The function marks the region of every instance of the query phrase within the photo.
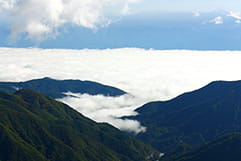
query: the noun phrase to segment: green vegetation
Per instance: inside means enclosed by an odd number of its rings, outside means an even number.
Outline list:
[[[219,82],[214,82],[201,89],[181,95],[169,101],[161,102],[155,102],[149,103],[138,109],[139,115],[130,118],[140,121],[142,125],[147,127],[147,132],[140,134],[136,137],[150,144],[161,152],[168,153],[182,153],[189,150],[190,148],[198,146],[206,142],[228,133],[241,132],[241,81],[229,82],[217,81]]]
[[[1,117],[0,122],[0,160],[3,161],[141,161],[148,160],[157,160],[159,153],[149,146],[127,135],[115,128],[105,123],[97,123],[83,116],[68,106],[32,90],[23,89],[12,94],[0,92],[0,113]],[[148,158],[151,154],[153,158]]]
[[[20,88],[31,89],[42,93],[48,96],[55,98],[60,98],[66,96],[62,93],[68,92],[85,94],[96,95],[100,94],[106,96],[119,96],[125,94],[125,92],[119,89],[109,86],[104,85],[94,82],[89,81],[71,80],[66,80],[60,81],[62,80],[55,80],[47,77],[42,79],[37,79],[24,82],[0,82],[0,91],[10,92],[12,93],[16,91],[16,90]]]
[[[240,160],[241,156],[241,133],[232,133],[234,134],[229,134],[224,136],[217,139],[192,150],[183,154],[179,156],[175,155],[166,157],[161,161],[236,161]]]

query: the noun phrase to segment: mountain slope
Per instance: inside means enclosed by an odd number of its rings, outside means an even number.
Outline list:
[[[41,93],[45,94],[54,98],[60,98],[66,96],[62,93],[66,92],[79,93],[84,94],[84,93],[92,95],[96,95],[99,94],[107,96],[119,96],[125,94],[125,92],[119,89],[109,86],[104,85],[94,82],[89,81],[71,80],[55,80],[47,77],[42,79],[37,79],[24,82],[0,82],[0,91],[11,92],[15,92],[17,89],[22,88],[30,89],[41,92]]]
[[[241,148],[241,133],[236,133],[232,134],[229,134],[219,138],[207,144],[204,144],[198,148],[195,149],[189,152],[187,152],[178,157],[174,156],[171,156],[163,159],[163,161],[237,161],[241,159],[241,152],[240,154]]]
[[[23,89],[13,94],[11,94],[0,92],[0,113],[1,117],[0,122],[0,160],[3,161],[59,161],[75,161],[79,160],[84,161],[136,161],[145,160],[149,156],[154,156],[148,160],[155,160],[158,156],[159,153],[154,150],[149,146],[137,140],[132,138],[115,128],[107,124],[99,124],[83,116],[66,105],[58,102],[37,92],[31,90]]]
[[[141,124],[147,127],[147,132],[138,135],[139,138],[149,143],[162,152],[169,152],[181,145],[188,145],[192,147],[196,146],[228,133],[235,132],[241,132],[241,81],[228,82],[222,81],[216,81],[218,82],[213,82],[206,86],[198,90],[183,94],[169,101],[161,102],[155,102],[149,103],[136,110],[140,114],[131,118],[141,122]]]

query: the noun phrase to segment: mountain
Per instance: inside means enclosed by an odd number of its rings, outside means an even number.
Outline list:
[[[98,95],[98,94],[106,96],[119,96],[124,94],[127,93],[119,89],[109,86],[104,85],[99,83],[89,81],[71,80],[56,80],[46,77],[42,79],[37,79],[24,82],[0,82],[0,89],[1,91],[10,92],[14,92],[18,89],[24,88],[29,89],[35,90],[52,97],[55,98],[60,98],[65,96],[64,92],[68,92],[94,95]]]
[[[46,96],[34,91],[26,89],[21,89],[13,94],[2,92],[0,92],[0,160],[4,161],[84,161],[148,161],[157,160],[159,153],[150,146],[143,143],[129,136],[117,129],[105,123],[97,123],[85,117],[68,106],[62,103],[56,101],[50,97]]]
[[[140,114],[137,116],[130,117],[139,121],[142,125],[147,127],[147,131],[138,135],[137,138],[149,143],[162,152],[168,153],[184,145],[183,149],[190,147],[194,147],[228,133],[237,132],[241,132],[241,81],[234,81],[230,82],[222,81],[215,81],[200,89],[191,92],[185,93],[169,101],[157,102],[151,102],[135,110]]]
[[[173,156],[165,158],[164,157],[162,161],[236,161],[240,160],[241,156],[241,133],[232,133],[234,134],[229,134],[224,136],[217,139],[192,150],[183,154],[180,156]]]

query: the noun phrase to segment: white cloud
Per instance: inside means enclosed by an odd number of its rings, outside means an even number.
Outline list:
[[[235,23],[240,24],[241,22],[241,20],[235,20]]]
[[[119,119],[120,117],[137,115],[137,113],[133,111],[137,109],[135,108],[144,104],[143,100],[139,98],[137,98],[128,94],[117,97],[106,97],[102,95],[99,95],[93,96],[86,94],[84,94],[64,93],[68,95],[67,97],[58,100],[65,103],[69,105],[79,111],[86,116],[98,122],[106,122],[106,121],[114,126],[119,128],[119,129],[136,133],[143,132],[145,131],[145,127],[142,127],[139,122],[138,122],[134,120],[124,119]]]
[[[143,132],[147,131],[146,130],[146,128],[142,126],[141,126],[139,122],[135,120],[123,119],[114,118],[110,118],[108,119],[107,119],[109,123],[110,123],[114,126],[117,127],[122,130],[130,132],[137,134]]]
[[[241,20],[241,13],[239,12],[231,12],[233,11],[229,12],[230,13],[226,16],[229,16],[239,20]]]
[[[132,1],[134,0],[50,0],[52,1],[46,0],[0,0],[0,18],[6,20],[11,24],[11,34],[10,38],[14,39],[18,36],[22,34],[27,34],[27,38],[34,40],[40,41],[51,36],[56,36],[58,28],[62,26],[67,23],[88,28],[93,29],[107,25],[111,22],[113,17],[118,16],[122,14],[126,14],[129,10],[129,3],[134,3],[138,0]]]
[[[232,12],[228,12],[230,13],[226,16],[229,16],[235,19],[236,19],[235,22],[236,24],[240,24],[241,22],[241,13],[240,12],[236,12],[230,11]]]
[[[152,101],[170,99],[184,92],[193,90],[201,87],[214,80],[241,80],[240,71],[241,66],[240,62],[241,58],[241,51],[198,51],[176,50],[168,51],[136,49],[133,48],[97,50],[71,50],[43,49],[20,49],[0,48],[0,81],[24,81],[36,78],[46,77],[46,76],[58,79],[71,79],[90,80],[113,86],[124,90],[130,94],[115,98],[100,96],[78,95],[78,98],[73,98],[67,97],[62,100],[79,111],[100,122],[106,121],[117,127],[124,129],[131,129],[136,132],[145,130],[138,122],[131,120],[121,120],[117,117],[128,115],[135,115],[134,109],[145,103]]]
[[[200,17],[201,15],[202,14],[198,11],[192,14],[194,15],[192,16],[196,17]]]
[[[223,24],[224,23],[223,18],[224,17],[219,16],[217,17],[213,18],[215,19],[210,20],[210,22],[216,24],[216,25]]]
[[[13,8],[14,4],[15,4],[15,0],[1,0],[0,3],[0,12],[4,10],[7,10]]]

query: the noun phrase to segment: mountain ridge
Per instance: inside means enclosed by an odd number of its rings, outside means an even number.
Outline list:
[[[38,92],[27,89],[22,89],[13,94],[4,92],[0,92],[0,113],[2,117],[0,121],[0,160],[17,161],[31,161],[35,160],[44,161],[74,161],[78,160],[85,161],[134,161],[145,160],[149,156],[153,154],[153,157],[147,161],[152,161],[157,159],[159,153],[150,146],[143,143],[131,137],[110,125],[105,123],[97,123],[85,117],[68,106]]]
[[[241,148],[241,133],[232,133],[223,136],[211,141],[191,150],[184,153],[180,155],[173,155],[162,158],[161,161],[211,161],[235,161],[240,160],[241,156],[240,152]]]
[[[120,89],[95,82],[91,81],[84,81],[69,79],[71,80],[57,80],[47,77],[43,77],[45,78],[35,79],[23,82],[0,82],[0,91],[10,92],[13,93],[19,89],[23,88],[35,90],[52,97],[55,98],[61,98],[67,95],[63,94],[67,92],[95,95],[101,94],[100,95],[116,97],[119,96],[126,94],[126,92]]]
[[[147,131],[142,134],[138,134],[137,138],[149,143],[160,151],[166,153],[168,153],[182,144],[186,144],[194,147],[228,133],[237,132],[241,132],[241,81],[215,81],[195,91],[185,93],[168,101],[151,102],[144,105],[136,110],[140,115],[129,117],[138,121],[144,126],[147,127]]]

